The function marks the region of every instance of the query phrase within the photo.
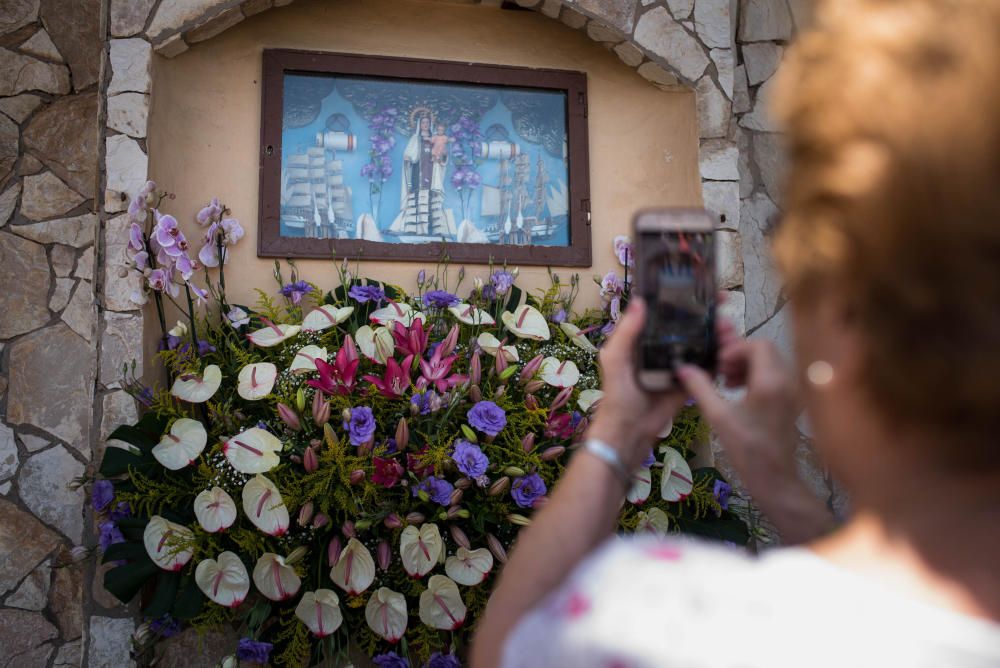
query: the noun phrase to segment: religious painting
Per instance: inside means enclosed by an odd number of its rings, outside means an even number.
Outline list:
[[[264,53],[259,255],[269,257],[350,257],[421,260],[445,255],[453,261],[589,266],[590,262],[590,218],[586,121],[586,79],[584,73],[435,61],[266,49]]]

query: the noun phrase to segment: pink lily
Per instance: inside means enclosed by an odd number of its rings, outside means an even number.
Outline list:
[[[408,355],[403,361],[401,366],[394,358],[388,358],[386,362],[386,370],[384,376],[364,375],[363,379],[372,383],[384,397],[391,399],[398,399],[404,396],[404,392],[411,386],[410,372],[414,355]]]
[[[337,394],[346,395],[353,391],[356,381],[355,377],[360,362],[356,348],[351,335],[346,335],[344,344],[336,354],[335,361],[332,365],[318,358],[315,360],[317,370],[320,376],[319,380],[307,380],[306,384],[328,394]]]
[[[453,352],[457,345],[459,334],[459,325],[454,324],[447,335],[440,345],[442,355],[447,355]]]
[[[422,320],[418,319],[414,319],[411,325],[407,327],[398,320],[393,323],[392,334],[397,348],[401,350],[404,354],[416,357],[421,357],[428,346],[429,336],[429,332],[424,329]]]
[[[421,359],[419,363],[421,368],[422,377],[418,381],[418,387],[424,388],[429,385],[434,385],[440,393],[444,393],[450,388],[469,380],[467,376],[456,374],[449,375],[454,362],[459,356],[451,355],[443,358],[440,345],[429,361]]]

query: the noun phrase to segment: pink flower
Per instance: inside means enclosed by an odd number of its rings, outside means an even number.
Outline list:
[[[615,255],[623,267],[634,267],[634,252],[632,243],[629,237],[624,235],[619,235],[614,238],[613,244]]]
[[[351,335],[346,335],[344,344],[338,352],[332,365],[320,359],[316,358],[316,368],[320,375],[319,380],[307,380],[306,384],[328,394],[348,395],[353,390],[356,382],[355,376],[360,362],[356,348]]]
[[[404,326],[401,321],[397,320],[393,323],[392,334],[397,348],[405,354],[421,358],[427,347],[429,338],[429,332],[425,331],[422,320],[415,318],[409,327]]]
[[[387,488],[390,488],[396,485],[405,473],[403,466],[397,460],[390,458],[373,457],[374,470],[372,477],[372,481]]]
[[[366,375],[362,378],[372,383],[384,397],[391,399],[398,399],[403,397],[405,391],[411,386],[410,371],[414,355],[408,355],[403,361],[401,366],[394,358],[388,358],[386,362],[386,371],[382,378],[371,375]]]
[[[201,209],[196,216],[196,219],[199,224],[203,226],[210,222],[214,222],[222,213],[222,208],[217,197],[212,199],[209,204]]]
[[[440,345],[429,361],[423,359],[419,361],[422,376],[417,385],[423,389],[430,385],[434,385],[440,393],[445,391],[468,380],[467,376],[456,374],[449,375],[453,364],[458,357],[457,355],[451,355],[442,358]]]

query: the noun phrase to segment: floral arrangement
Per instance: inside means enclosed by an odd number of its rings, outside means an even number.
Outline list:
[[[615,282],[605,311],[570,317],[580,282],[576,277],[533,296],[516,287],[517,270],[494,268],[462,295],[463,269],[453,287],[447,266],[418,274],[417,294],[355,275],[346,262],[338,266],[339,285],[327,292],[276,265],[277,295],[261,291],[254,307],[227,302],[223,268],[243,229],[215,199],[195,216],[206,232],[196,261],[175,219],[158,208],[170,196],[150,182],[132,204],[131,256],[146,280],[135,301],[152,300],[164,329],[160,355],[170,380],[163,389],[144,388],[132,371],[123,385],[147,407],[141,421],[113,432],[92,491],[104,561],[116,565],[105,573],[105,588],[125,603],[139,596],[147,622],[135,639],[139,656],[182,627],[238,626],[243,636],[226,665],[247,661],[285,666],[313,665],[359,651],[380,666],[460,666],[473,628],[518,532],[545,503],[601,398],[595,353],[608,327],[611,299],[620,299],[628,281]],[[728,485],[713,468],[691,469],[692,445],[704,436],[704,427],[692,407],[682,412],[640,469],[618,520],[621,533],[685,531],[745,544],[748,537],[746,522],[728,509]],[[185,315],[174,328],[165,329],[167,301]],[[205,288],[193,283],[203,267]]]

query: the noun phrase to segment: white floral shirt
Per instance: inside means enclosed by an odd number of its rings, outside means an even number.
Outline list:
[[[733,548],[697,542],[643,538],[611,540],[577,567],[561,587],[521,620],[507,642],[502,663],[503,668],[545,667],[604,668],[864,668],[1000,668],[1000,626],[928,605],[846,571],[801,548],[779,549],[757,559]]]

